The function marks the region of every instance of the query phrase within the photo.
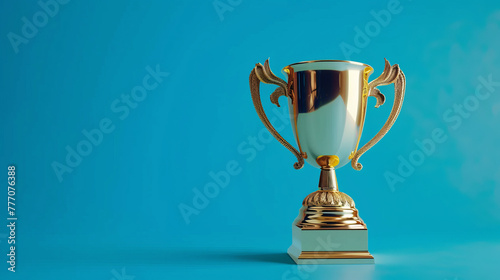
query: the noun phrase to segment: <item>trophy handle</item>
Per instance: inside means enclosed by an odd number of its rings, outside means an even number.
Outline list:
[[[385,66],[384,70],[380,76],[368,84],[368,96],[374,96],[377,100],[375,107],[377,108],[385,102],[385,97],[376,86],[388,85],[394,82],[395,94],[393,107],[388,119],[379,132],[374,137],[355,153],[351,161],[352,167],[356,170],[361,170],[363,166],[358,161],[361,155],[362,155],[380,141],[390,129],[396,120],[400,112],[404,98],[406,81],[405,76],[398,64],[391,66],[389,62],[385,58]]]
[[[280,86],[270,95],[271,102],[280,107],[278,100],[279,97],[283,95],[289,97],[289,93],[287,87],[287,83],[283,80],[274,75],[274,74],[270,69],[268,60],[265,61],[264,67],[262,64],[258,63],[251,72],[249,79],[251,95],[255,109],[260,119],[268,130],[278,141],[295,155],[298,161],[294,165],[294,169],[301,169],[304,164],[304,157],[291,145],[277,132],[268,119],[262,106],[260,95],[260,82],[277,85]]]

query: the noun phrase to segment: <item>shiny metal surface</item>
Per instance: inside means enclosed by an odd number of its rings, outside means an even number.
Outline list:
[[[294,224],[303,230],[321,230],[344,229],[351,229],[362,230],[367,228],[363,221],[359,216],[358,211],[355,207],[355,204],[351,197],[344,193],[339,191],[336,182],[335,174],[333,169],[327,170],[322,169],[319,190],[308,195],[303,202],[303,206],[299,212],[299,216],[295,219]]]
[[[339,230],[343,229],[362,230],[366,229],[366,226],[363,221],[359,216],[357,208],[351,207],[326,206],[302,206],[299,216],[294,223],[295,225],[303,230]],[[319,191],[310,195],[319,196],[331,197],[332,192],[324,191]],[[322,192],[327,192],[327,196]],[[336,192],[341,194],[345,195],[344,193]]]
[[[359,157],[381,140],[390,129],[395,122],[401,110],[405,93],[406,80],[404,74],[397,64],[391,66],[389,62],[385,59],[385,67],[382,74],[374,80],[369,83],[369,96],[374,96],[377,100],[375,107],[378,107],[385,102],[385,96],[375,87],[379,86],[388,85],[394,82],[394,88],[395,94],[393,107],[386,122],[377,134],[360,149],[356,151],[351,161],[352,167],[356,170],[362,170],[362,164],[358,163]]]
[[[322,168],[321,171],[320,178],[318,186],[320,190],[327,190],[338,191],[338,185],[336,176],[335,172],[333,168]]]
[[[270,122],[265,113],[261,102],[260,91],[260,82],[277,85],[279,86],[271,95],[271,101],[279,107],[278,98],[283,95],[289,96],[288,91],[287,83],[283,80],[275,76],[271,69],[270,69],[268,60],[267,59],[264,65],[258,63],[251,72],[249,79],[251,95],[256,112],[263,123],[268,130],[277,140],[297,157],[297,161],[294,165],[294,169],[301,169],[304,164],[304,156],[300,153],[277,132]]]
[[[373,256],[367,251],[302,251],[298,258],[301,259],[373,259]]]
[[[356,150],[361,134],[366,112],[366,100],[368,96],[368,77],[372,70],[370,66],[359,63],[344,61],[318,61],[299,63],[287,66],[284,70],[288,74],[289,108],[294,133],[301,152],[307,155],[306,161],[313,166],[321,168],[316,159],[321,156],[337,156],[339,161],[335,168],[339,168],[350,162],[350,157]]]
[[[316,158],[316,161],[321,168],[333,168],[337,166],[340,160],[339,160],[338,156],[334,155],[323,155],[325,156],[320,156]]]
[[[405,87],[405,76],[397,64],[391,66],[387,60],[383,73],[376,79],[369,83],[368,78],[373,69],[368,65],[349,61],[327,60],[302,62],[289,65],[282,70],[288,75],[288,83],[277,77],[271,71],[267,60],[264,65],[258,63],[250,74],[250,87],[252,99],[259,118],[274,137],[298,158],[293,167],[300,169],[306,161],[313,166],[321,168],[319,190],[307,196],[304,200],[299,216],[293,223],[303,230],[324,230],[347,229],[365,230],[366,226],[359,216],[353,200],[346,194],[338,191],[335,169],[342,167],[350,161],[354,169],[359,170],[363,167],[358,161],[359,157],[379,141],[389,130],[399,115],[404,97]],[[291,145],[273,128],[262,107],[259,88],[261,82],[272,84],[279,86],[270,96],[271,102],[279,106],[278,99],[281,95],[288,97],[288,102],[292,126],[298,146],[298,151]],[[377,100],[376,108],[384,103],[386,97],[375,87],[395,83],[395,101],[388,119],[379,132],[358,151],[358,147],[362,132],[366,113],[367,97],[374,96]]]
[[[293,223],[303,230],[320,230],[343,229],[354,229],[359,230],[366,229],[366,226],[358,214],[358,210],[355,208],[355,204],[352,198],[343,192],[339,192],[334,168],[322,168],[319,183],[319,190],[308,195],[304,200],[298,216]]]

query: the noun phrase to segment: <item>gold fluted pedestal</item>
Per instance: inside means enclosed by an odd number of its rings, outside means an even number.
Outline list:
[[[359,216],[353,200],[346,194],[338,191],[333,170],[323,170],[320,182],[320,189],[305,198],[299,215],[295,220],[292,227],[293,242],[287,253],[298,264],[369,264],[374,263],[373,257],[368,251],[368,231],[365,224]],[[326,186],[324,190],[321,186]]]

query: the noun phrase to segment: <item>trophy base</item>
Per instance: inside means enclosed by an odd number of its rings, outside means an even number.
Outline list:
[[[296,264],[374,264],[374,257],[368,252],[368,241],[367,230],[353,229],[341,230],[337,229],[327,230],[318,230],[302,229],[293,224],[292,235],[293,233],[293,242],[288,251],[289,256],[294,260]]]
[[[334,169],[330,168],[321,170],[319,190],[308,195],[304,200],[298,216],[293,223],[292,230],[293,242],[287,253],[298,264],[374,264],[374,258],[368,251],[368,231],[366,225],[359,216],[354,202],[350,196],[338,190]]]

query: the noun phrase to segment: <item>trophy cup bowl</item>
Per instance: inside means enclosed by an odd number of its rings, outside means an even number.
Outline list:
[[[292,226],[292,244],[287,253],[298,264],[337,264],[374,263],[373,257],[368,251],[367,227],[359,215],[352,198],[338,190],[335,170],[350,162],[354,170],[361,170],[362,166],[358,161],[360,156],[376,144],[391,128],[398,116],[403,102],[405,89],[405,76],[397,64],[392,66],[385,59],[385,68],[381,75],[369,83],[368,78],[374,69],[368,65],[356,62],[337,60],[320,60],[295,63],[285,67],[282,71],[289,77],[287,82],[275,76],[266,60],[265,64],[257,64],[250,74],[250,87],[252,99],[259,118],[274,137],[297,157],[297,162],[293,165],[297,169],[303,168],[304,161],[321,170],[318,190],[307,196],[299,213]],[[287,96],[293,132],[298,146],[298,150],[291,145],[273,128],[262,107],[259,87],[261,82],[279,86],[270,96],[271,102],[279,106],[278,100],[280,96]],[[360,149],[359,144],[366,114],[367,98],[372,95],[377,99],[376,108],[384,103],[385,97],[376,87],[394,83],[395,94],[394,103],[389,118],[378,133]]]

